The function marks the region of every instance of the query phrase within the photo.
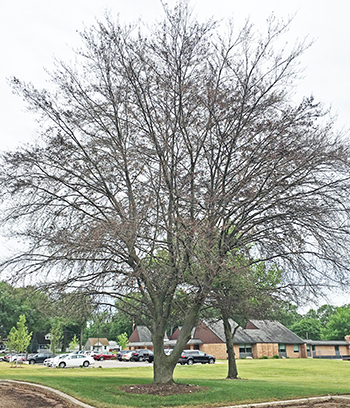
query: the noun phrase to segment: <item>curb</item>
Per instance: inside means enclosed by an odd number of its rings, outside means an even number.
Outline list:
[[[350,402],[350,396],[346,395],[340,396],[333,396],[330,395],[322,397],[315,397],[298,399],[292,400],[274,401],[262,403],[251,404],[235,405],[223,406],[217,408],[260,408],[278,406],[289,406],[297,404],[302,405],[306,405],[312,402],[314,403],[321,402],[336,400],[346,400]]]
[[[13,383],[29,385],[35,387],[49,391],[72,403],[73,403],[83,408],[96,408],[96,407],[86,404],[70,396],[69,395],[57,390],[50,387],[44,386],[39,384],[35,384],[30,382],[21,381],[9,380],[4,380],[0,379],[0,383]]]

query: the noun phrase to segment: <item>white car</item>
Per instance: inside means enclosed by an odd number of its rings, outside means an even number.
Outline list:
[[[21,362],[25,361],[26,355],[26,354],[21,353],[19,354],[14,354],[10,355],[8,359],[6,359],[6,361],[11,362]]]
[[[62,368],[69,367],[87,367],[95,363],[94,359],[92,357],[81,354],[69,354],[69,355],[56,361],[53,363],[53,367],[58,367]]]
[[[123,353],[122,360],[125,361],[130,361],[131,358],[133,353],[133,350],[132,350],[128,352],[124,354]]]
[[[43,365],[50,367],[51,367],[53,362],[54,358],[48,358],[44,360]]]
[[[43,364],[49,367],[54,367],[54,365],[55,363],[57,367],[59,361],[64,358],[70,355],[71,354],[67,353],[65,354],[61,354],[51,358],[46,359]]]

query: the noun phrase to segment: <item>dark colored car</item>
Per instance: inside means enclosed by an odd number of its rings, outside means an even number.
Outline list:
[[[133,352],[131,356],[130,361],[144,361],[153,362],[154,360],[154,354],[152,350],[144,349],[135,349],[137,350],[133,350]]]
[[[195,363],[199,363],[206,364],[204,363],[213,364],[215,363],[215,357],[211,355],[209,355],[202,351],[198,350],[184,350],[181,355],[178,361],[181,365],[188,364],[188,365],[192,365]]]
[[[116,357],[119,361],[123,361],[123,358],[122,360],[123,355],[129,352],[131,350],[121,350],[116,354]]]
[[[98,354],[92,356],[94,359],[95,360],[101,361],[106,360],[115,359],[116,357],[117,356],[113,353],[109,352],[102,352]]]
[[[43,353],[32,354],[27,357],[27,361],[31,364],[39,363],[43,363],[46,359],[55,357],[55,355],[51,352],[41,352]]]

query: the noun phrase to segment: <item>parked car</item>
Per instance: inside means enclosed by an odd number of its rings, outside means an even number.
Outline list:
[[[206,364],[204,363],[213,364],[215,363],[215,357],[211,355],[209,355],[202,351],[198,350],[184,350],[181,355],[178,361],[181,365],[188,364],[188,365],[192,365],[195,363],[199,363]]]
[[[130,361],[140,361],[138,362],[145,361],[152,362],[154,359],[154,354],[152,350],[144,349],[137,349],[133,350],[130,357]]]
[[[27,361],[31,364],[39,363],[43,363],[46,359],[55,357],[55,356],[52,352],[48,351],[49,352],[45,352],[34,354],[32,354],[27,357]]]
[[[26,354],[22,353],[17,354],[13,353],[10,353],[3,356],[3,361],[8,362],[22,362],[26,360]]]
[[[11,354],[5,354],[2,358],[3,361],[9,362],[11,360],[9,360],[11,356]]]
[[[122,361],[130,361],[133,351],[134,350],[127,350],[127,352],[122,355]]]
[[[114,353],[108,352],[103,352],[98,354],[97,354],[93,356],[93,359],[96,360],[100,361],[114,359],[116,358],[116,355]]]
[[[68,356],[70,354],[68,353],[64,354],[61,354],[51,358],[44,360],[43,364],[49,367],[53,367],[55,362],[56,362]]]
[[[101,353],[100,351],[92,350],[93,351],[89,351],[85,352],[85,354],[90,356],[93,357],[96,355],[100,354]]]
[[[125,355],[125,354],[130,352],[130,350],[121,350],[116,354],[116,358],[120,361],[123,361],[123,355]]]
[[[58,367],[62,368],[69,367],[89,367],[89,365],[91,365],[95,363],[94,359],[92,357],[82,354],[69,354],[69,355],[63,358],[59,359],[53,363],[53,367]]]

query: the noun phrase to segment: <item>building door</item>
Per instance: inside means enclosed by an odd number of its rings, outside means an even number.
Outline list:
[[[279,357],[282,358],[286,358],[287,356],[286,349],[286,345],[284,344],[279,344]]]
[[[311,357],[311,349],[309,344],[308,343],[306,347],[307,349],[307,357]]]
[[[335,347],[335,353],[336,357],[340,357],[339,347],[337,344]]]

